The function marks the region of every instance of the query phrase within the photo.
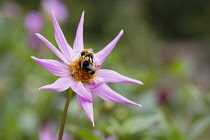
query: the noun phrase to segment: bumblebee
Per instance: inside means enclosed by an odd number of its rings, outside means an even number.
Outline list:
[[[94,52],[93,54],[92,49],[85,49],[81,52],[80,57],[81,61],[79,63],[79,67],[80,65],[81,69],[88,72],[88,74],[93,75],[96,73],[97,69],[94,63],[93,64]]]
[[[93,75],[96,73],[97,69],[93,63],[89,63],[91,62],[88,60],[84,60],[80,62],[79,63],[79,64],[82,69],[83,70],[88,72],[88,74]]]
[[[85,59],[87,58],[90,62],[93,62],[93,59],[94,55],[92,51],[92,49],[85,49],[81,52],[80,56]]]

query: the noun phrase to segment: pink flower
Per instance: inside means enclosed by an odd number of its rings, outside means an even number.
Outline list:
[[[55,123],[53,122],[48,122],[46,126],[44,127],[46,128],[41,129],[39,132],[39,140],[56,140],[58,139],[58,135],[54,132],[56,131],[55,127]],[[64,133],[63,138],[62,140],[69,140],[73,139],[71,136],[66,133]]]
[[[52,44],[40,34],[36,34],[46,45],[50,49],[64,62],[48,59],[39,59],[32,56],[32,57],[36,62],[56,76],[60,76],[60,78],[53,83],[39,88],[39,90],[46,89],[52,90],[56,92],[60,92],[65,90],[71,87],[73,91],[77,94],[78,103],[84,111],[94,126],[93,104],[92,94],[96,94],[103,99],[109,102],[113,102],[120,103],[129,104],[141,107],[141,105],[131,101],[122,96],[111,89],[106,83],[110,82],[119,83],[123,83],[125,82],[139,84],[143,84],[141,81],[135,80],[122,75],[114,71],[106,69],[100,69],[101,65],[112,50],[122,35],[123,34],[123,30],[119,33],[115,39],[108,44],[105,48],[98,52],[94,54],[90,49],[84,49],[83,38],[83,31],[84,15],[83,11],[77,30],[76,35],[72,49],[69,44],[68,44],[55,17],[54,13],[52,13],[52,17],[54,28],[54,33],[56,41],[61,51],[60,51]]]
[[[36,11],[32,11],[30,12],[26,15],[25,22],[25,27],[28,33],[27,40],[28,44],[30,44],[31,48],[32,49],[36,51],[38,51],[39,50],[41,46],[41,42],[36,36],[34,33],[39,32],[42,30],[44,21],[43,22],[43,18],[40,12]]]
[[[67,8],[61,0],[43,0],[42,2],[42,6],[45,12],[49,15],[50,15],[52,10],[54,11],[56,16],[58,20],[58,21],[63,23],[67,20],[69,15],[68,14],[68,10]]]
[[[28,32],[34,32],[32,33],[39,32],[42,30],[43,24],[43,18],[40,12],[36,11],[32,11],[30,12],[26,15],[25,22],[25,28],[26,28]]]

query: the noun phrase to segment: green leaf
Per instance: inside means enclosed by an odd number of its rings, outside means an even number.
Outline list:
[[[130,118],[129,120],[125,122],[124,127],[125,128],[127,133],[133,134],[138,132],[138,133],[151,127],[157,122],[160,120],[160,115],[158,114],[149,114],[151,115],[138,116]]]
[[[210,126],[210,118],[209,116],[204,118],[203,118],[197,121],[193,124],[191,129],[190,129],[188,134],[187,137],[187,138],[191,140],[197,138],[200,134],[201,136],[202,132]]]

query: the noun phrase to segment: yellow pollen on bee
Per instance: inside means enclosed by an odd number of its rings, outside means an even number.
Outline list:
[[[72,62],[71,66],[71,70],[69,71],[71,71],[71,75],[75,78],[76,82],[80,82],[78,81],[85,82],[91,82],[94,78],[96,75],[91,75],[86,71],[82,70],[82,69],[79,64],[80,63],[85,59],[81,57]]]

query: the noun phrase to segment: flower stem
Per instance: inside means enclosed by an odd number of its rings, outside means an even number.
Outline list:
[[[72,95],[72,91],[73,92],[71,88],[70,87],[69,91],[66,101],[63,113],[61,122],[60,127],[58,140],[62,140],[63,134],[65,123],[67,113],[70,101]]]

